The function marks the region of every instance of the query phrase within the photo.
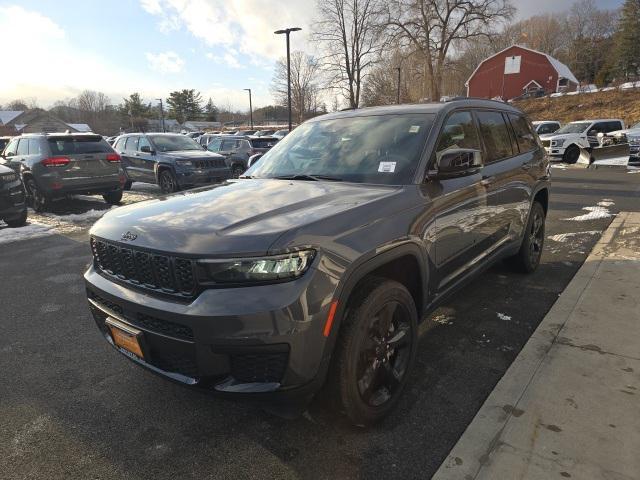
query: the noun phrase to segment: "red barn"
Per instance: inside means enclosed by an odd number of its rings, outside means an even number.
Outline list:
[[[527,92],[542,90],[547,94],[563,91],[571,91],[575,90],[579,82],[567,66],[549,55],[518,45],[514,45],[482,61],[466,82],[468,96],[484,98],[499,98],[507,100],[520,96]]]

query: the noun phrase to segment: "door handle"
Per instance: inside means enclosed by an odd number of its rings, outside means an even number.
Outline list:
[[[483,176],[482,179],[482,181],[480,182],[482,186],[487,186],[491,184],[495,181],[496,177],[494,176]]]
[[[534,165],[526,163],[522,165],[521,168],[522,169],[526,171],[527,171],[534,167],[532,166]]]

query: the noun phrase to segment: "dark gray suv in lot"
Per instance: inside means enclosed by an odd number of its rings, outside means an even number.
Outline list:
[[[504,103],[467,99],[447,103],[367,108],[325,115],[304,123],[274,147],[241,178],[216,186],[127,206],[105,215],[91,230],[91,247],[94,259],[85,276],[89,304],[95,321],[107,341],[131,360],[166,378],[211,392],[262,399],[270,405],[304,405],[324,385],[351,420],[358,425],[371,424],[386,415],[398,401],[416,356],[418,325],[430,311],[493,263],[506,258],[517,271],[532,272],[537,268],[542,252],[550,182],[549,164],[536,134],[522,112]]]
[[[215,183],[219,183],[231,177],[231,170],[224,158],[217,154],[205,151],[203,147],[187,135],[175,134],[155,133],[143,134],[125,134],[119,137],[114,146],[115,150],[121,155],[124,169],[126,176],[125,189],[129,189],[133,181],[159,184],[163,193],[172,193],[188,187]]]
[[[50,201],[73,194],[85,194],[90,195],[101,194],[106,202],[114,205],[120,202],[123,194],[122,189],[124,177],[120,168],[120,158],[102,137],[94,134],[62,133],[25,134],[17,137],[13,137],[2,153],[5,163],[22,177],[30,205],[37,211],[42,211],[48,208]]]
[[[8,227],[19,227],[25,225],[27,218],[27,207],[25,199],[24,190],[19,174],[12,169],[4,165],[2,159],[0,159],[0,219],[7,223]]]

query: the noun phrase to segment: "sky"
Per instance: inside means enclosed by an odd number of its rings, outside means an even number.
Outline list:
[[[308,38],[314,21],[316,0],[109,0],[0,0],[0,36],[3,42],[3,62],[0,77],[0,105],[17,98],[32,99],[40,106],[47,108],[57,100],[68,99],[87,89],[105,92],[116,105],[132,92],[139,92],[145,100],[156,104],[156,98],[166,98],[171,90],[195,87],[206,101],[210,96],[217,105],[248,110],[248,94],[242,89],[251,88],[254,108],[273,103],[270,87],[275,62],[285,55],[285,38],[272,32],[282,28],[294,26],[304,29],[291,35],[292,48],[314,53]],[[564,11],[574,0],[514,0],[520,19],[538,13]],[[612,8],[620,5],[623,0],[596,0],[599,8]]]

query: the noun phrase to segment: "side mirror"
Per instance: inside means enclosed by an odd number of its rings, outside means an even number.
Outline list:
[[[140,148],[140,152],[152,154],[153,152],[150,146],[146,145],[145,145]]]
[[[482,166],[481,155],[480,150],[472,149],[450,149],[442,152],[437,160],[437,168],[438,176],[444,177],[451,176],[460,176],[473,173]]]

